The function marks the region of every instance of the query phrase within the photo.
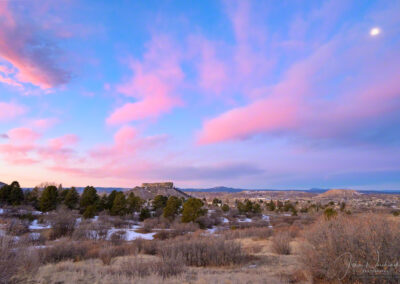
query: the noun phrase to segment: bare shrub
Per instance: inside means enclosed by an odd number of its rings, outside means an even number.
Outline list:
[[[174,238],[178,236],[182,236],[188,234],[186,233],[194,232],[198,230],[199,230],[199,224],[191,222],[189,223],[182,223],[178,221],[173,222],[169,230],[166,230],[160,231],[154,236],[156,239],[163,240]]]
[[[267,227],[259,227],[261,228],[255,227],[249,227],[251,228],[239,229],[222,231],[221,233],[225,238],[226,239],[232,239],[251,238],[266,239],[270,237],[272,234],[272,229]]]
[[[48,220],[52,228],[51,231],[50,235],[50,239],[56,239],[65,236],[71,236],[75,228],[76,216],[73,215],[69,209],[68,211],[65,209],[61,209],[49,215],[48,216]]]
[[[42,263],[50,263],[59,262],[65,260],[69,260],[67,259],[78,261],[84,259],[88,252],[91,244],[85,243],[76,243],[66,240],[62,240],[49,247],[39,249],[39,255]]]
[[[144,262],[141,258],[134,258],[126,261],[122,262],[121,267],[122,272],[126,275],[130,276],[131,277],[138,277],[142,278],[151,274],[152,270],[152,264],[148,262]]]
[[[113,258],[120,256],[124,256],[129,255],[136,254],[136,249],[132,245],[128,245],[124,244],[126,245],[112,246],[108,246],[104,247],[99,250],[99,257],[105,265],[110,265],[112,261]]]
[[[164,279],[181,274],[184,270],[184,264],[174,260],[162,261],[158,261],[153,263],[144,261],[142,258],[131,258],[126,260],[121,263],[121,272],[126,275],[132,277],[137,277],[141,278],[151,275],[149,274],[154,274],[158,275]]]
[[[122,228],[126,228],[130,226],[131,225],[130,221],[119,216],[111,216],[107,215],[103,214],[105,215],[100,215],[97,221],[97,223],[104,224],[108,225],[109,227]]]
[[[45,235],[42,233],[36,232],[32,232],[34,233],[28,233],[20,237],[18,243],[23,246],[32,245],[44,245],[47,239]]]
[[[272,248],[274,252],[279,254],[288,255],[291,253],[291,249],[290,244],[291,239],[290,232],[286,231],[279,231],[273,236],[272,243]]]
[[[40,262],[38,260],[38,256],[36,252],[31,250],[28,250],[22,247],[19,247],[17,243],[13,239],[9,237],[4,236],[0,238],[0,283],[23,283],[24,277],[31,273],[37,269]]]
[[[126,232],[124,231],[117,231],[113,233],[112,234],[110,237],[110,241],[111,241],[113,245],[118,245],[122,243],[125,239]]]
[[[29,223],[27,220],[11,219],[10,219],[6,225],[6,231],[9,235],[18,236],[22,235],[28,232],[29,232]]]
[[[162,229],[166,229],[170,227],[170,222],[168,219],[161,216],[162,217],[153,218],[149,218],[143,221],[143,230],[145,233],[149,233],[150,232],[154,229],[158,228]]]
[[[368,276],[372,283],[378,283],[379,277],[387,277],[387,283],[391,283],[396,281],[395,275],[399,275],[400,271],[400,267],[395,265],[399,261],[400,241],[400,223],[392,221],[383,216],[368,214],[360,216],[352,216],[340,215],[327,221],[323,220],[319,220],[311,229],[305,232],[304,236],[307,242],[301,249],[303,262],[309,269],[315,279],[335,280],[340,279],[346,282],[358,282],[361,277]],[[372,266],[375,269],[373,275],[367,275],[363,269],[371,269]]]
[[[17,270],[17,258],[15,250],[15,244],[12,238],[8,237],[0,237],[0,283],[9,283],[10,280],[13,275],[16,274]]]
[[[82,221],[74,231],[72,237],[75,240],[105,240],[107,237],[108,230],[110,229],[110,225],[108,223],[96,222],[86,221]]]
[[[171,259],[167,261],[160,261],[156,263],[154,263],[153,267],[153,271],[158,275],[164,279],[174,276],[176,276],[184,272],[185,268],[183,263],[181,261],[177,260],[171,260]]]
[[[166,242],[159,250],[159,254],[165,261],[172,260],[177,260],[181,261],[187,265],[194,266],[221,266],[240,263],[244,260],[245,255],[239,243],[232,241],[227,241],[222,239],[218,239],[192,238],[194,239],[185,240],[177,239]]]
[[[155,240],[147,240],[139,238],[139,239],[134,240],[131,244],[132,247],[134,247],[137,253],[142,253],[150,255],[154,255],[156,254],[158,250],[159,242]]]
[[[171,229],[175,234],[176,235],[184,235],[190,232],[194,232],[199,229],[199,225],[196,223],[191,223],[193,222],[188,223],[184,223],[178,222],[177,221],[172,224]]]

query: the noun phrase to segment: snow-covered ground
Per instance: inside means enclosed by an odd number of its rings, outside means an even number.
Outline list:
[[[237,221],[239,222],[252,222],[252,219],[248,218],[244,218],[246,219],[241,219]]]
[[[39,224],[37,220],[34,220],[29,227],[30,230],[36,230],[47,229],[51,228],[51,225]]]
[[[0,208],[0,214],[3,214],[4,213],[4,209]]]
[[[262,220],[269,221],[270,221],[270,216],[266,215],[263,215],[262,218]]]
[[[124,237],[124,238],[126,241],[130,241],[141,238],[142,239],[150,240],[154,239],[155,232],[151,233],[139,233],[134,231],[137,230],[142,227],[138,226],[135,225],[128,229],[120,229],[112,228],[109,230],[108,231],[107,236],[107,240],[110,240],[112,235],[113,234],[119,232],[125,232]]]
[[[223,217],[222,220],[223,223],[229,223],[229,219],[228,219],[225,217]]]

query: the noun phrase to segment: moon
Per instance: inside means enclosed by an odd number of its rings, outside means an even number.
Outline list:
[[[372,36],[376,36],[380,34],[381,32],[380,28],[376,27],[372,28],[370,31],[370,35]]]

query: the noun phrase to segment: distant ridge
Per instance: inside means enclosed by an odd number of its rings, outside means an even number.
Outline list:
[[[332,189],[318,195],[317,197],[324,198],[350,198],[361,195],[361,193],[355,190],[347,189]]]
[[[0,182],[0,188],[4,186],[5,184],[6,183]]]
[[[236,193],[244,191],[245,189],[230,188],[230,187],[219,186],[217,187],[200,189],[188,188],[182,189],[182,191],[189,192],[219,192],[232,193]]]

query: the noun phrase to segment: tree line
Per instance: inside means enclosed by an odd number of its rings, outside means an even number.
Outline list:
[[[22,190],[18,182],[14,181],[9,185],[5,185],[0,188],[0,204],[6,204],[15,206],[22,205],[30,205],[42,212],[48,212],[54,210],[59,206],[62,205],[72,210],[78,210],[82,214],[84,218],[92,218],[100,212],[105,211],[114,216],[123,216],[137,212],[141,221],[154,216],[162,216],[171,220],[182,213],[181,222],[194,222],[198,218],[206,214],[207,209],[203,208],[204,204],[202,200],[195,198],[184,199],[183,197],[157,195],[151,200],[145,200],[131,192],[127,193],[120,191],[113,190],[110,194],[98,194],[97,190],[92,186],[86,186],[80,195],[75,187],[65,188],[61,186],[47,185],[42,188],[36,187],[31,190]]]

